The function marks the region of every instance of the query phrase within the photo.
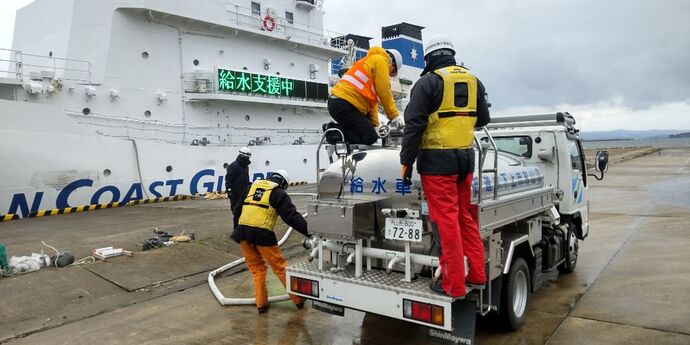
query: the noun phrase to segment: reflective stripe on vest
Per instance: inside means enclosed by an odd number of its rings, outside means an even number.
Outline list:
[[[343,76],[340,80],[350,85],[354,88],[373,105],[378,104],[378,97],[375,88],[373,79],[366,71],[364,65],[367,58],[366,56],[356,62]]]
[[[472,147],[474,139],[474,129],[477,120],[476,116],[478,84],[477,78],[464,68],[457,66],[452,66],[439,69],[434,72],[442,78],[444,87],[441,105],[437,111],[430,114],[428,124],[420,145],[421,149],[463,149]],[[467,104],[456,104],[456,91],[457,87],[467,90]]]
[[[278,187],[277,183],[266,180],[258,180],[252,184],[243,205],[242,212],[238,224],[260,228],[272,231],[276,223],[277,217],[277,210],[271,206],[269,202],[270,196],[274,188]]]

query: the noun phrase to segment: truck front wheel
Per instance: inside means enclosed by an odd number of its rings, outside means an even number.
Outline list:
[[[530,290],[530,278],[528,265],[522,257],[515,257],[511,265],[509,272],[505,275],[503,280],[502,297],[500,315],[501,322],[505,328],[512,331],[517,330],[521,327],[525,320]]]

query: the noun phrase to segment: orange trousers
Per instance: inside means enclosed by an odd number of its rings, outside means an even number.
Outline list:
[[[240,246],[245,258],[245,261],[252,275],[257,308],[268,306],[268,294],[266,284],[267,267],[266,262],[270,265],[273,272],[279,279],[284,287],[286,287],[286,275],[285,270],[287,266],[287,262],[282,255],[282,253],[277,245],[271,246],[259,246],[251,244],[246,241],[241,241]],[[291,301],[296,305],[302,302],[302,298],[290,294]]]

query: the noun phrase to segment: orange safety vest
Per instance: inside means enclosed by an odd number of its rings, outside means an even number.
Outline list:
[[[368,57],[368,56],[356,61],[340,80],[350,85],[369,101],[372,106],[372,108],[378,104],[378,97],[375,88],[373,79],[366,70],[364,64]]]

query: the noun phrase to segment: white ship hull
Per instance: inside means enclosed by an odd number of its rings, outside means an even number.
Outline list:
[[[277,169],[288,169],[293,182],[316,182],[316,150],[322,134],[321,125],[330,120],[326,106],[329,89],[329,61],[347,54],[354,59],[353,43],[347,36],[323,30],[322,1],[273,0],[261,3],[248,0],[215,1],[107,0],[37,0],[17,12],[12,50],[0,49],[0,196],[0,216],[10,214],[27,217],[42,211],[98,204],[125,203],[135,200],[223,191],[225,166],[234,160],[241,146],[252,146],[251,179],[260,178]],[[401,75],[418,75],[421,60],[414,60],[421,48],[421,27],[401,23],[402,27],[414,27],[416,40],[387,35],[382,43],[405,53]],[[392,91],[403,96],[410,84],[396,83]]]
[[[237,154],[237,147],[227,146],[194,146],[143,140],[107,138],[87,131],[68,119],[57,107],[18,102],[0,101],[3,117],[3,124],[0,128],[0,162],[0,215],[11,214],[28,217],[38,211],[116,202],[123,203],[135,200],[181,195],[192,195],[224,190],[224,164],[232,162]],[[250,174],[253,179],[264,177],[268,172],[281,168],[289,168],[294,181],[315,182],[315,161],[316,145],[287,145],[282,147],[270,146],[253,146],[253,163],[250,167]]]

